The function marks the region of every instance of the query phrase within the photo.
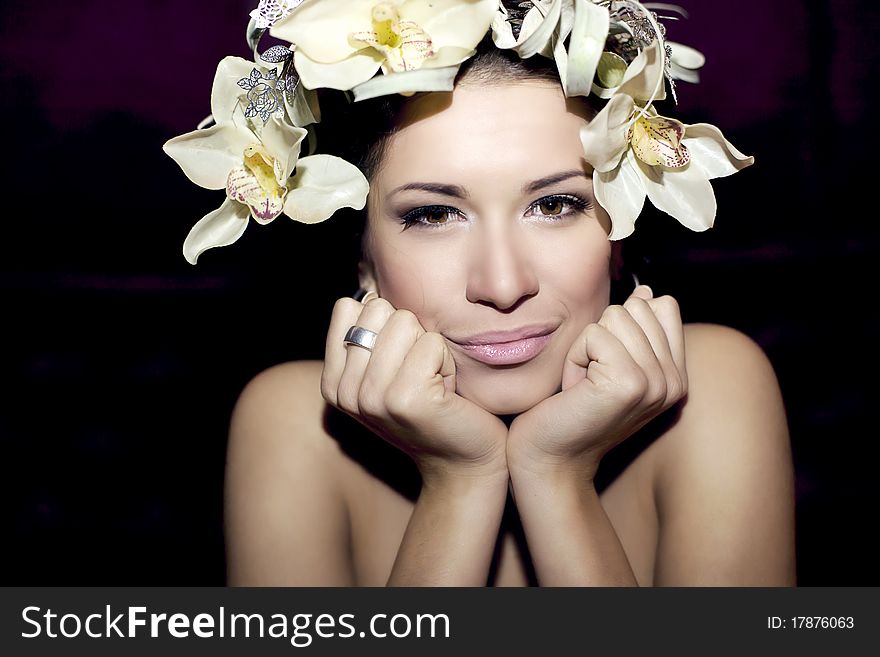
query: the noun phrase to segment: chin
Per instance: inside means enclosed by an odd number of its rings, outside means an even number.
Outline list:
[[[529,377],[514,374],[512,370],[496,371],[492,377],[480,377],[479,382],[463,376],[458,379],[456,390],[457,394],[471,401],[485,410],[497,416],[519,415],[559,391],[561,384],[561,376],[543,381],[536,381],[535,377]]]

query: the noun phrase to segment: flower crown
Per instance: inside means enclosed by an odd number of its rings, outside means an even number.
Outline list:
[[[184,242],[184,256],[193,265],[205,249],[232,244],[242,235],[251,218],[264,225],[283,213],[298,222],[321,223],[343,207],[363,209],[370,186],[358,167],[338,157],[317,152],[313,127],[321,118],[315,89],[328,88],[350,92],[355,101],[386,95],[451,90],[460,65],[475,54],[475,48],[490,31],[496,48],[513,50],[523,59],[538,55],[555,60],[565,96],[594,96],[607,102],[580,134],[586,161],[592,165],[595,197],[611,218],[613,241],[630,235],[646,199],[693,231],[703,231],[713,225],[717,203],[709,179],[733,174],[754,162],[731,145],[714,125],[688,125],[658,114],[652,103],[666,98],[667,87],[675,101],[675,80],[696,82],[705,58],[697,50],[666,40],[662,18],[651,9],[686,15],[678,6],[623,0],[533,0],[524,2],[493,0],[261,0],[251,16],[246,35],[254,60],[226,56],[217,67],[211,98],[211,115],[196,130],[169,140],[163,147],[195,184],[210,189],[226,189],[226,201],[195,224]],[[259,42],[265,32],[288,43],[259,51]],[[300,158],[304,139],[311,154]]]

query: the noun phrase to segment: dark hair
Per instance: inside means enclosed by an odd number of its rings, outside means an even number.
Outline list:
[[[322,111],[321,123],[316,127],[319,151],[337,155],[355,164],[370,181],[381,163],[388,140],[400,126],[402,112],[412,100],[422,94],[406,97],[395,94],[353,103],[347,94],[335,90],[321,89],[318,96]],[[483,86],[500,85],[525,80],[538,80],[559,85],[560,81],[555,61],[538,55],[524,60],[511,50],[497,48],[488,34],[477,47],[475,55],[463,62],[455,79],[455,85],[478,85]],[[596,112],[589,99],[583,98],[592,116]]]

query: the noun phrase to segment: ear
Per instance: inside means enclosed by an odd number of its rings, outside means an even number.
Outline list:
[[[379,292],[378,285],[376,280],[375,269],[371,261],[365,259],[360,261],[358,268],[359,286],[365,290]]]

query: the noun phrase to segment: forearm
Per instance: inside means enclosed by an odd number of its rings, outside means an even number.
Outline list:
[[[446,477],[424,483],[403,538],[387,586],[485,586],[500,525],[508,488],[508,477],[506,471],[501,474],[486,477],[466,476]]]
[[[575,477],[570,473],[538,475],[532,472],[517,472],[511,470],[511,484],[539,584],[543,586],[637,586],[636,579],[619,539],[604,510],[591,480],[587,476]]]

